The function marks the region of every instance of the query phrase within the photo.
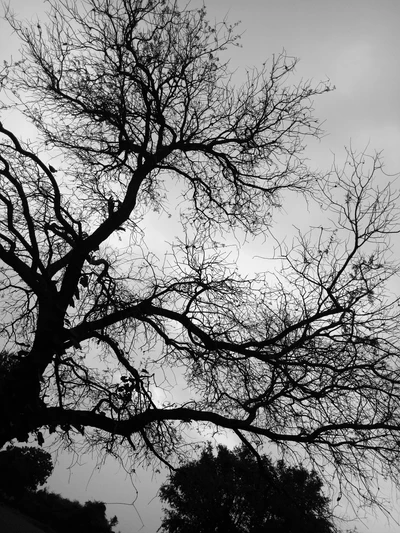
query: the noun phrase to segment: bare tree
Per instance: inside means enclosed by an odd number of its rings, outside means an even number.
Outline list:
[[[35,431],[41,441],[43,428],[69,439],[77,429],[89,444],[120,456],[127,452],[137,459],[151,456],[170,461],[185,448],[185,433],[202,424],[231,430],[249,444],[263,438],[288,450],[304,450],[312,460],[331,463],[352,483],[357,476],[369,487],[370,474],[380,468],[397,480],[399,460],[399,431],[398,298],[389,292],[399,267],[388,256],[388,237],[399,230],[396,193],[374,185],[375,175],[382,170],[379,156],[350,154],[344,167],[321,176],[308,168],[303,155],[306,139],[322,134],[313,115],[312,98],[331,89],[328,84],[289,83],[297,62],[281,54],[259,70],[249,71],[243,86],[235,86],[225,50],[238,44],[235,26],[207,23],[205,10],[180,9],[173,0],[51,0],[48,22],[24,26],[8,11],[6,16],[23,43],[21,61],[6,66],[3,72],[3,111],[17,110],[37,128],[36,141],[23,140],[2,122],[0,126],[0,186],[1,332],[4,349],[13,354],[0,372],[1,444]],[[276,247],[281,269],[251,277],[242,275],[225,245],[239,235],[243,238],[273,235],[272,213],[291,191],[319,204],[330,221],[297,238],[290,247]],[[170,243],[164,256],[148,223],[152,212],[161,214],[163,239]]]

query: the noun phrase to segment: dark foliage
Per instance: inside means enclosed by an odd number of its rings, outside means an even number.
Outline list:
[[[165,533],[331,533],[337,532],[329,506],[329,501],[322,493],[323,484],[318,475],[301,467],[289,467],[279,460],[275,465],[265,454],[258,459],[245,448],[238,448],[231,452],[225,446],[219,446],[215,456],[210,445],[197,461],[193,461],[178,468],[169,478],[168,482],[161,487],[160,494],[162,501],[168,505],[160,529]]]
[[[21,511],[38,521],[48,526],[56,533],[113,533],[113,528],[118,522],[115,516],[109,521],[106,516],[106,507],[104,503],[95,501],[88,501],[83,505],[76,501],[72,501],[52,492],[42,489],[25,497],[20,501],[18,506]]]
[[[53,465],[51,455],[47,452],[39,448],[31,447],[19,447],[9,446],[4,450],[0,452],[0,492],[5,496],[20,499],[26,491],[32,492],[45,483],[53,470]]]

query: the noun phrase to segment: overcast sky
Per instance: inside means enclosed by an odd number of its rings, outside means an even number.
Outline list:
[[[343,148],[351,142],[356,149],[362,149],[369,143],[371,149],[383,150],[387,172],[394,173],[400,170],[400,108],[399,99],[400,77],[400,0],[215,0],[207,5],[210,20],[227,17],[230,22],[241,21],[242,48],[234,50],[235,55],[232,59],[232,67],[240,69],[257,65],[285,49],[287,54],[301,58],[296,72],[299,77],[316,81],[330,79],[336,90],[320,97],[315,103],[316,116],[325,122],[326,137],[319,143],[311,146],[309,152],[313,165],[322,169],[331,167],[333,152],[339,157],[343,156]],[[84,501],[92,498],[108,502],[120,502],[131,504],[139,492],[136,508],[131,505],[109,505],[108,511],[119,516],[121,533],[155,533],[160,524],[160,505],[156,497],[157,488],[162,478],[157,478],[149,484],[149,475],[140,474],[129,480],[115,463],[109,460],[99,473],[91,457],[85,457],[75,464],[75,459],[64,455],[60,458],[49,487],[67,497]],[[40,17],[45,7],[43,0],[11,0],[10,4],[21,17],[32,18],[36,13]],[[379,515],[377,519],[368,515],[364,523],[356,523],[359,532],[388,533],[398,527],[393,524],[389,526]],[[1,60],[17,55],[16,40],[10,36],[10,29],[0,21],[0,40]]]

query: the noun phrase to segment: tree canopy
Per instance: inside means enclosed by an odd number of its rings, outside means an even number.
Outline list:
[[[378,470],[398,481],[400,425],[399,400],[399,300],[393,289],[399,266],[390,256],[390,235],[399,232],[397,193],[384,183],[380,156],[349,151],[346,163],[324,174],[310,170],[304,152],[307,140],[322,135],[313,113],[313,99],[330,90],[329,83],[294,82],[295,61],[283,54],[246,73],[238,85],[226,59],[238,43],[236,26],[208,23],[205,8],[191,9],[171,0],[50,0],[48,20],[25,25],[7,9],[6,16],[21,41],[21,60],[6,63],[1,73],[0,172],[0,336],[11,363],[0,374],[0,445],[46,430],[71,445],[75,434],[87,444],[131,462],[154,458],[172,463],[190,447],[197,427],[225,428],[250,443],[266,440],[324,467],[331,463],[343,481],[353,486],[356,478],[365,486],[359,494],[369,502],[371,473]],[[300,195],[321,212],[326,222],[297,235],[292,243],[278,242],[272,215],[285,202]],[[267,266],[265,273],[245,273],[236,265],[242,256],[239,244],[247,239],[259,239],[261,256],[264,239],[273,243],[275,268]],[[13,129],[13,113],[20,113],[35,129],[34,140]]]
[[[20,511],[50,528],[52,533],[69,533],[72,531],[75,533],[114,533],[114,528],[118,523],[117,516],[107,519],[106,512],[106,506],[103,502],[97,501],[87,501],[83,504],[77,501],[72,501],[45,489],[40,490],[22,498],[18,503],[18,508]]]
[[[267,455],[256,457],[246,446],[232,451],[220,445],[215,456],[211,445],[203,450],[199,459],[183,465],[170,475],[168,481],[160,488],[160,498],[168,507],[164,509],[164,516],[160,530],[164,533],[211,533],[215,532],[238,533],[332,533],[337,532],[329,506],[329,500],[322,493],[323,484],[316,472],[309,472],[303,467],[289,467],[282,460],[274,464]]]
[[[21,447],[9,446],[0,452],[0,493],[19,499],[26,491],[36,491],[40,485],[44,485],[53,470],[53,463],[50,453],[36,447]]]
[[[38,490],[40,486],[44,485],[53,471],[53,461],[50,453],[38,447],[14,446],[8,446],[0,452],[0,500],[4,499],[7,503],[11,501],[12,505],[25,514],[50,527],[53,533],[68,533],[72,530],[76,533],[112,533],[114,527],[119,523],[116,516],[108,520],[106,516],[106,506],[103,502],[95,501],[88,501],[83,505],[76,501],[71,501],[45,489]]]

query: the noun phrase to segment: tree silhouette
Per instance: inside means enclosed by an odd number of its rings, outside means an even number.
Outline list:
[[[3,120],[0,124],[0,185],[1,337],[14,362],[0,377],[0,444],[46,429],[71,445],[79,432],[88,445],[134,462],[154,458],[171,462],[191,448],[185,434],[205,425],[234,431],[241,439],[263,438],[325,465],[329,463],[352,485],[356,476],[366,487],[363,497],[375,497],[368,489],[372,471],[383,469],[397,481],[399,429],[398,298],[389,291],[399,266],[387,256],[390,234],[398,232],[397,193],[374,182],[382,177],[380,157],[349,152],[346,164],[324,175],[310,171],[304,155],[305,141],[322,133],[313,115],[312,98],[330,90],[329,85],[291,82],[296,61],[282,54],[247,74],[243,85],[235,85],[226,51],[238,44],[235,26],[207,23],[205,9],[180,8],[173,0],[51,0],[47,24],[23,25],[8,11],[6,15],[22,43],[22,60],[5,65],[1,75]],[[274,234],[273,213],[289,196],[303,196],[327,221],[285,245]],[[275,249],[275,270],[246,277],[236,265],[241,249],[232,252],[235,243],[254,238],[261,245],[269,235]],[[9,110],[21,113],[36,129],[35,140],[23,139],[6,126]]]
[[[9,446],[4,450],[0,451],[0,469],[1,473],[0,480],[0,493],[19,499],[27,491],[36,491],[40,485],[44,484],[53,471],[53,465],[51,455],[47,452],[39,448],[31,447],[19,447]]]
[[[88,501],[84,504],[64,498],[56,493],[50,492],[45,489],[42,489],[24,496],[18,503],[18,509],[30,517],[51,528],[51,531],[55,533],[69,533],[73,531],[76,533],[112,533],[114,527],[118,525],[118,520],[116,516],[108,520],[106,514],[106,506],[103,502],[95,501]]]
[[[217,455],[209,446],[203,450],[199,459],[183,465],[170,475],[168,481],[160,488],[160,499],[169,506],[164,509],[164,516],[160,530],[165,533],[210,533],[215,532],[238,533],[313,533],[333,533],[337,531],[329,507],[329,501],[322,493],[322,481],[315,472],[309,472],[303,467],[287,467],[282,460],[275,464],[265,454],[258,459],[246,447],[236,448],[233,452],[222,446],[218,446]]]

